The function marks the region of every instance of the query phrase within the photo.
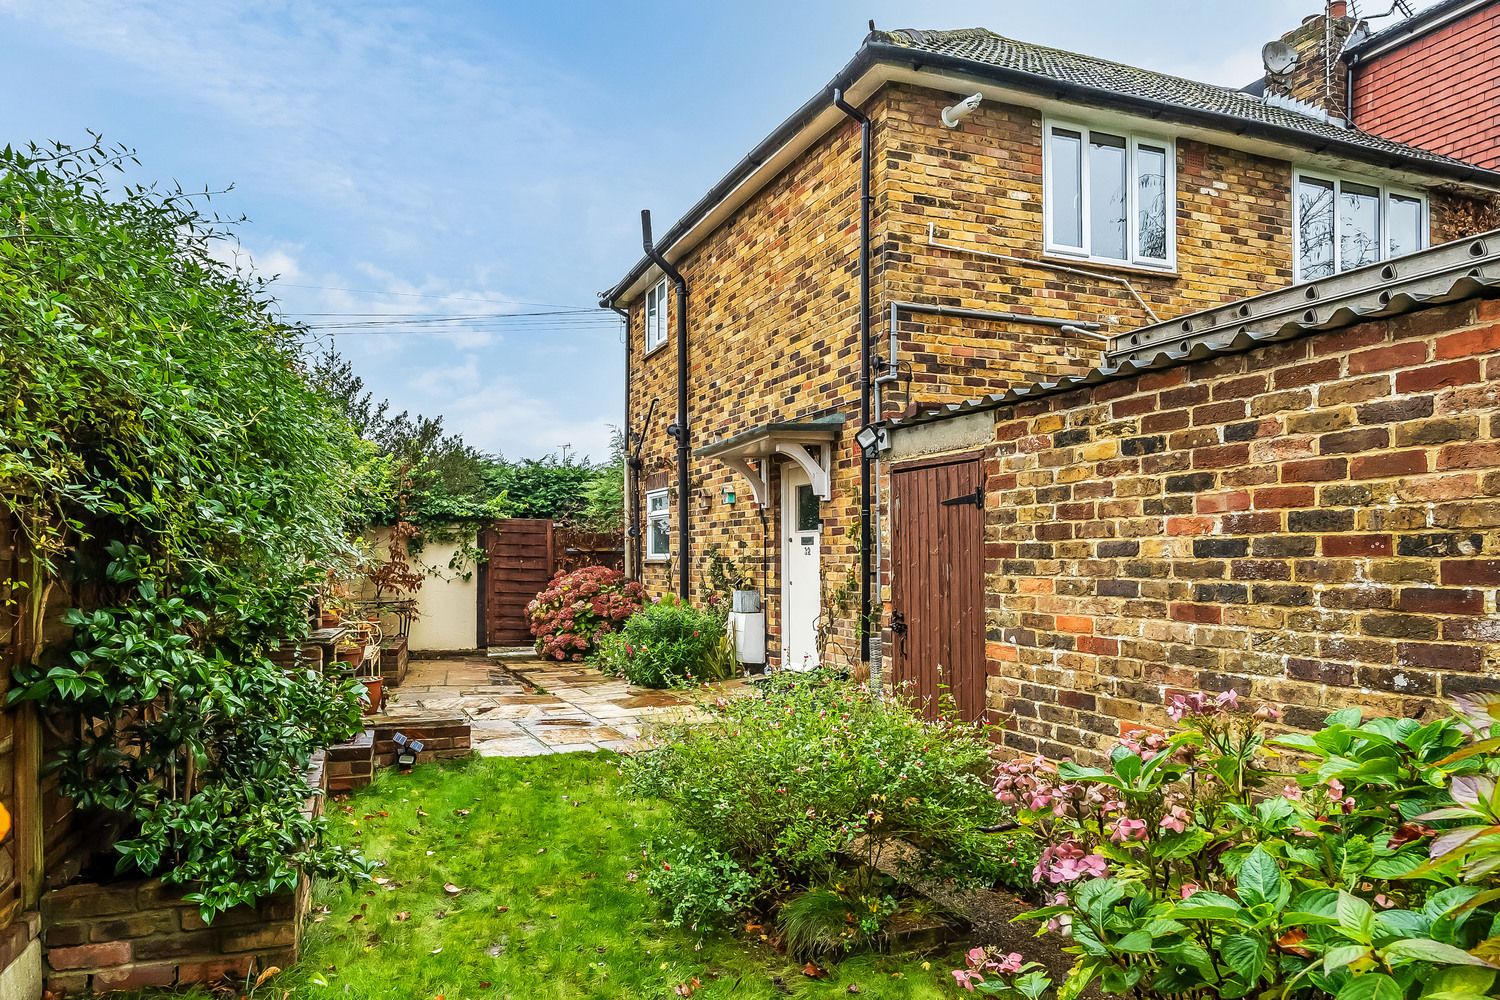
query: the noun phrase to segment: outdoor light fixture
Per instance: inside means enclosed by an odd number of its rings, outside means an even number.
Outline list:
[[[415,763],[418,755],[423,750],[423,742],[416,740],[411,740],[402,733],[398,732],[393,735],[393,740],[398,748],[396,763],[402,770],[409,770]]]
[[[737,499],[736,488],[732,485],[726,485],[723,489],[723,505],[734,505]]]
[[[942,124],[949,129],[956,128],[962,120],[978,108],[983,98],[983,93],[976,93],[942,110],[941,117]]]
[[[856,436],[856,442],[864,452],[869,453],[889,449],[889,435],[886,428],[871,425],[862,429]]]

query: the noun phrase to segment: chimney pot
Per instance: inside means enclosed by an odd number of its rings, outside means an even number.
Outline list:
[[[1332,0],[1328,4],[1328,17],[1335,19],[1347,17],[1347,0]]]

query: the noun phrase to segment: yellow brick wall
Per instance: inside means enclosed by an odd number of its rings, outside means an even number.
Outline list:
[[[844,413],[847,422],[835,447],[832,500],[824,505],[823,580],[826,588],[845,583],[857,569],[858,489],[858,234],[859,130],[850,121],[837,126],[677,264],[689,284],[689,396],[694,449],[765,423]],[[936,222],[938,242],[1042,260],[1041,113],[988,101],[957,130],[942,129],[937,117],[951,96],[907,85],[890,85],[863,108],[874,119],[872,327],[876,356],[887,355],[887,303],[903,299],[1101,323],[1106,334],[1145,325],[1151,318],[1119,282],[950,252],[928,246],[928,224]],[[1183,139],[1176,144],[1177,271],[1169,275],[1056,258],[1059,264],[1128,280],[1162,320],[1291,282],[1291,164]],[[888,391],[887,417],[915,403],[962,400],[1002,390],[1015,382],[1080,373],[1099,362],[1102,341],[1048,327],[914,316],[902,319],[899,348],[902,378]],[[763,541],[769,569],[764,584],[774,659],[779,618],[779,486],[773,477],[765,535],[748,487],[717,461],[694,458],[690,467],[693,598],[704,596],[704,554],[713,545],[751,565],[758,583]],[[644,295],[630,301],[630,427],[638,432],[652,398],[658,406],[643,449],[643,488],[672,487],[672,524],[676,546],[675,443],[664,431],[675,418],[675,297],[669,312],[667,343],[643,357]],[[675,590],[675,567],[648,562],[642,576],[653,595]],[[847,621],[839,635],[844,649],[855,648]],[[722,504],[723,486],[738,490],[734,506]]]

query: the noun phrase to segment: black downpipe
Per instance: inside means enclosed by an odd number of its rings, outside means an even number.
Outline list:
[[[689,533],[689,468],[690,444],[688,411],[687,285],[681,274],[655,247],[652,237],[650,211],[646,208],[641,213],[644,252],[674,284],[676,295],[677,386],[677,421],[668,431],[677,441],[678,515],[678,595],[686,602],[690,596],[690,575],[691,557]]]
[[[871,250],[870,224],[872,203],[871,188],[871,142],[872,124],[869,117],[845,101],[841,88],[833,91],[833,102],[837,108],[860,125],[861,139],[859,284],[860,288],[860,376],[860,430],[870,427],[872,399],[870,270]],[[872,464],[870,454],[860,447],[861,476],[860,499],[860,593],[859,634],[861,663],[868,663],[870,658],[871,611],[872,600],[871,521]]]

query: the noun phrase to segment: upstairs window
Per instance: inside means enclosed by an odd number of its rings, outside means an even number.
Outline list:
[[[670,536],[669,491],[664,489],[646,492],[646,558],[653,561],[664,560],[670,558]]]
[[[664,278],[647,292],[645,304],[645,349],[648,353],[664,344],[667,338],[667,297],[668,281]]]
[[[1173,268],[1175,255],[1175,149],[1170,141],[1096,129],[1050,120],[1044,125],[1044,218],[1046,250],[1051,253],[1161,269]]]
[[[1426,248],[1427,244],[1426,200],[1419,194],[1404,192],[1365,182],[1298,172],[1294,181],[1294,263],[1297,281],[1313,280]]]

